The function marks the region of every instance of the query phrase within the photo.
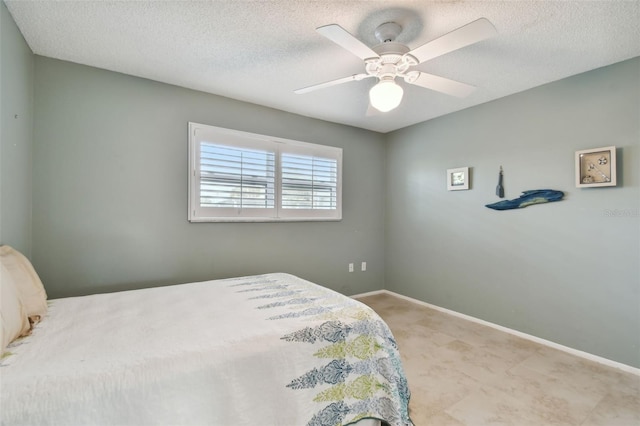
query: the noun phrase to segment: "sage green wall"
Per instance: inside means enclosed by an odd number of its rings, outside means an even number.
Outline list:
[[[1,119],[0,146],[0,244],[9,244],[29,256],[31,252],[32,227],[31,220],[32,166],[31,168],[33,137],[33,111],[34,107],[33,90],[34,60],[33,55],[14,22],[4,2],[0,2],[0,115]]]
[[[271,272],[289,272],[347,294],[354,294],[384,288],[384,184],[385,137],[377,133],[321,121],[113,72],[36,56],[35,88],[36,104],[34,172],[33,259],[51,297],[56,297]],[[189,121],[343,148],[343,220],[339,222],[263,223],[188,223],[187,215],[187,125]],[[367,261],[367,272],[348,272],[347,263]]]
[[[640,58],[636,58],[390,133],[387,155],[386,288],[396,292],[632,366],[640,366]],[[618,187],[578,189],[574,184],[574,154],[576,150],[617,145]],[[566,192],[564,201],[507,211],[494,211],[483,206],[496,201],[495,188],[500,165],[504,168],[506,199],[517,198],[523,190],[549,188]],[[472,182],[470,191],[446,191],[446,169],[470,166]]]

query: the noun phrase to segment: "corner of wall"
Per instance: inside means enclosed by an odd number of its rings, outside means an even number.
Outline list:
[[[30,257],[32,242],[32,172],[34,93],[34,70],[35,64],[34,55],[21,34],[4,2],[0,2],[0,31],[1,35],[0,62],[0,109],[1,113],[0,170],[1,181],[0,196],[0,243],[11,245]]]

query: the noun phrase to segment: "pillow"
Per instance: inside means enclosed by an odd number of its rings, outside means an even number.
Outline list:
[[[13,280],[12,276],[4,265],[0,264],[0,311],[1,329],[0,344],[2,345],[0,355],[4,353],[7,345],[17,338],[30,332],[30,325],[25,308],[22,304]]]
[[[8,245],[4,245],[0,247],[0,262],[11,276],[19,297],[26,311],[29,320],[34,324],[44,317],[47,311],[47,294],[41,281],[29,260],[25,256]]]

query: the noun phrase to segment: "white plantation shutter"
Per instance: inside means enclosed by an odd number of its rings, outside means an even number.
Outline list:
[[[328,217],[339,214],[339,158],[329,150],[323,153],[300,154],[301,150],[295,149],[294,152],[281,152],[281,217],[304,216],[312,217],[317,215]]]
[[[232,208],[237,209],[250,208],[275,208],[275,153],[267,151],[239,148],[206,142],[200,142],[200,207]]]
[[[341,172],[342,150],[337,148],[252,134],[193,123],[189,123],[190,170],[189,181],[189,221],[244,221],[341,220]]]

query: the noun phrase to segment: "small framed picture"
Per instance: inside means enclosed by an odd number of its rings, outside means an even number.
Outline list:
[[[577,151],[575,154],[575,179],[576,187],[597,187],[616,186],[617,182],[616,175],[616,150],[615,146],[606,147]]]
[[[447,169],[447,189],[451,191],[452,190],[469,190],[469,167],[463,167],[461,168]]]

